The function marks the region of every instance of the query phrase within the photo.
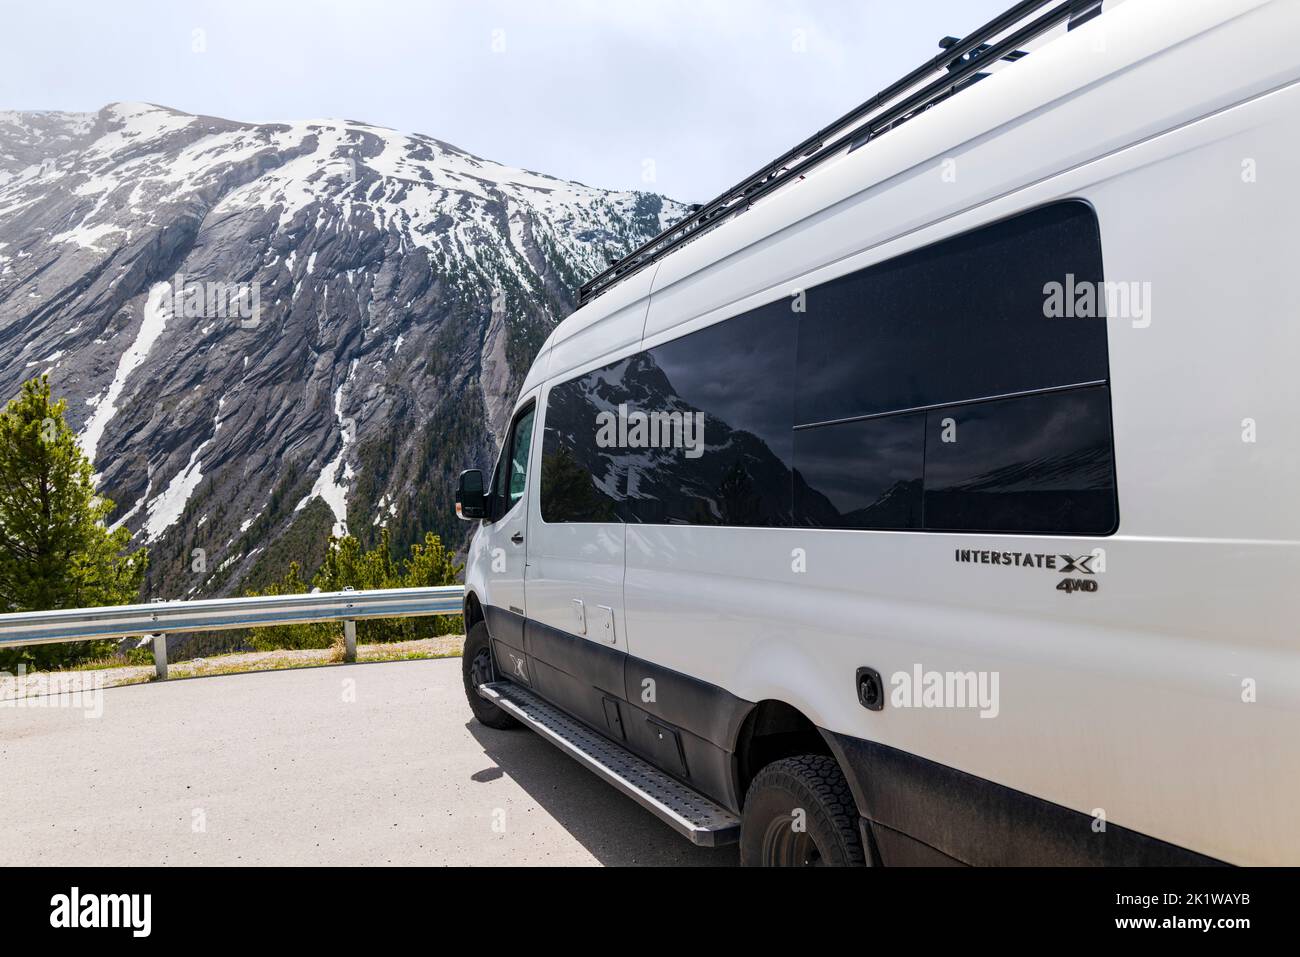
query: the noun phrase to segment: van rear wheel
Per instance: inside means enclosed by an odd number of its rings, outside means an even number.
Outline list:
[[[778,760],[762,768],[749,787],[743,809],[740,842],[740,858],[742,866],[863,866],[866,860],[859,831],[857,809],[847,782],[833,757],[819,755],[805,755]]]
[[[522,726],[517,720],[480,695],[477,690],[481,684],[495,682],[497,677],[491,651],[490,640],[485,622],[479,621],[468,631],[462,654],[462,671],[466,697],[475,718],[485,726],[501,730],[508,730]]]

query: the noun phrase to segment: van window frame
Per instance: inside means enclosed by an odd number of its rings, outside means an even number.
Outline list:
[[[513,460],[517,426],[521,420],[530,410],[534,412],[534,422],[529,442],[530,447],[537,432],[536,413],[539,407],[538,399],[533,397],[519,407],[511,418],[505,441],[493,472],[490,497],[491,503],[488,522],[494,523],[507,515],[516,503],[509,502],[509,489],[510,471]],[[532,468],[532,457],[530,448],[529,459],[524,472],[524,488],[520,495],[519,503],[526,499],[529,486],[529,474]],[[503,493],[500,486],[504,481],[505,488]]]
[[[1112,523],[1108,529],[1035,531],[983,528],[958,529],[927,526],[924,513],[928,471],[923,453],[919,479],[922,510],[919,525],[905,528],[840,527],[836,530],[975,535],[1016,535],[1065,538],[1103,538],[1117,534],[1120,524],[1119,480],[1116,456],[1110,352],[1109,319],[1104,315],[1088,319],[1047,321],[1083,321],[1103,323],[1101,353],[1103,378],[1057,383],[999,393],[954,397],[913,407],[888,408],[822,421],[800,422],[797,409],[791,407],[789,430],[792,443],[799,433],[870,421],[959,409],[1011,399],[1063,394],[1100,387],[1105,390]],[[934,253],[951,242],[972,238],[984,231],[1009,226],[1017,221],[1059,207],[1077,206],[1086,209],[1098,260],[1097,282],[1105,283],[1103,238],[1096,208],[1084,198],[1075,196],[1029,207],[983,223],[817,284],[814,288],[829,287],[928,251]],[[708,325],[646,346],[644,338],[634,350],[583,372],[549,380],[544,391],[545,415],[549,414],[551,391],[578,382],[594,372],[640,356],[653,360],[657,350],[757,314],[785,302],[784,298],[764,303]],[[796,488],[799,459],[792,444],[789,464],[790,482],[786,493],[792,524],[748,525],[720,523],[690,523],[689,527],[780,528],[819,530],[824,527],[799,522]],[[618,523],[663,526],[683,523],[649,521],[634,515],[633,501],[624,487],[615,503],[620,512]],[[792,375],[793,389],[800,389],[798,358],[801,354],[804,323],[801,316],[795,323],[791,344],[796,358]],[[603,524],[590,521],[549,521],[542,515],[544,524]],[[543,420],[540,452],[544,451],[548,424]],[[1076,266],[1062,253],[1061,264],[1067,272]],[[545,455],[537,455],[539,473]]]

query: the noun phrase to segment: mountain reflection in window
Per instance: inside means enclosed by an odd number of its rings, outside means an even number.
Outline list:
[[[553,388],[547,403],[542,466],[542,514],[547,522],[635,521],[644,523],[772,527],[791,525],[792,383],[794,325],[787,314],[768,308],[719,324],[595,371]],[[618,417],[622,411],[682,420],[702,414],[702,443],[689,450],[663,432],[655,442],[621,441],[612,447],[598,441],[602,414]]]
[[[1118,523],[1110,410],[1106,322],[1047,318],[1042,293],[1051,280],[1103,281],[1100,235],[1095,213],[1084,203],[1066,202],[1035,209],[814,286],[802,311],[785,297],[673,339],[552,388],[545,409],[541,501],[546,522],[637,522],[655,524],[1101,535],[1114,533]],[[704,423],[689,450],[674,442],[598,441],[601,417],[632,413]]]
[[[816,528],[901,529],[921,528],[922,484],[926,415],[913,414],[845,423],[800,431],[795,434],[795,460],[797,464],[794,491],[797,523]]]
[[[1070,534],[1109,534],[1118,524],[1110,420],[1109,388],[1103,386],[953,407],[928,413],[924,526],[933,530],[985,531]],[[955,442],[942,442],[942,420],[950,417],[955,425]]]
[[[601,448],[597,442],[596,420],[601,412],[616,408],[623,395],[621,382],[626,368],[635,358],[629,358],[552,388],[546,405],[541,468],[541,511],[543,520],[549,523],[570,522],[601,523],[623,521],[621,498],[626,478],[626,463],[616,450]]]
[[[628,372],[627,385],[632,405],[646,411],[702,413],[704,417],[704,448],[698,457],[688,457],[679,449],[630,449],[627,496],[633,520],[646,523],[767,527],[789,526],[792,522],[791,507],[792,409],[795,326],[786,303],[774,303],[648,350]]]
[[[1106,534],[1116,527],[1116,502],[1107,387],[1092,387],[841,423],[796,431],[794,492],[796,523],[813,528],[904,529],[1017,533]]]

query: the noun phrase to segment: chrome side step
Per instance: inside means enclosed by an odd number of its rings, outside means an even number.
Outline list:
[[[479,693],[575,759],[594,773],[648,809],[697,845],[711,847],[734,843],[740,838],[740,818],[711,800],[665,774],[649,763],[580,723],[524,687],[507,680],[480,685]]]

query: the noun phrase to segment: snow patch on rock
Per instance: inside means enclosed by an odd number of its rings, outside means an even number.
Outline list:
[[[140,328],[133,343],[120,358],[115,376],[106,391],[95,403],[95,410],[79,437],[81,447],[87,458],[93,463],[106,427],[117,412],[117,402],[131,373],[141,365],[164,330],[171,313],[171,286],[165,282],[153,285],[148,295]]]

